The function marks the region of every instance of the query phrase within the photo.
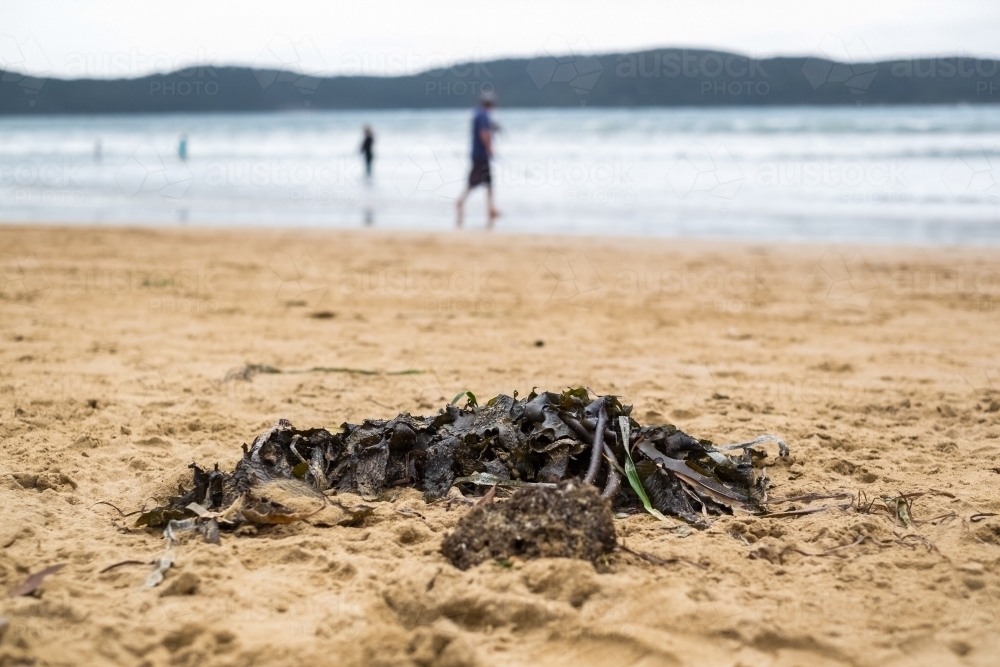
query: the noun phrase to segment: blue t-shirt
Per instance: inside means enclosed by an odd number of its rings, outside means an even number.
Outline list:
[[[475,112],[472,127],[472,159],[475,161],[487,161],[489,158],[486,148],[482,140],[481,135],[482,130],[490,131],[491,123],[487,110],[482,107],[478,107]]]

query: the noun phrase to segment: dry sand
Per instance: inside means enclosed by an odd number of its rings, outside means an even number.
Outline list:
[[[1000,665],[1000,516],[974,516],[1000,512],[1000,404],[998,369],[1000,266],[995,250],[743,245],[684,241],[339,232],[2,227],[3,286],[0,309],[0,615],[8,620],[0,645],[0,664],[263,665],[512,665],[516,664],[687,665]],[[164,550],[158,531],[116,530],[109,502],[127,511],[173,492],[192,461],[231,467],[242,445],[281,416],[301,427],[336,427],[345,421],[434,411],[463,389],[481,396],[580,385],[623,396],[641,423],[672,422],[692,434],[724,443],[775,432],[791,444],[792,458],[769,467],[775,496],[843,490],[869,497],[938,490],[913,500],[914,527],[896,526],[888,513],[834,510],[798,518],[723,517],[702,533],[640,514],[615,522],[621,542],[671,563],[657,565],[618,551],[599,567],[557,559],[456,571],[439,553],[439,542],[465,510],[425,505],[416,491],[394,489],[359,528],[298,523],[241,536],[224,534],[221,547],[186,538],[162,587],[139,591],[149,566],[104,567],[126,559],[149,561]],[[302,372],[223,381],[228,372],[249,362],[290,370],[349,367],[382,373]],[[5,593],[33,572],[59,562],[68,564],[33,596],[8,599]],[[785,554],[782,563],[748,557],[763,546]]]

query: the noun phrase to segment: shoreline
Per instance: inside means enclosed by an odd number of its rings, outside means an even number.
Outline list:
[[[930,243],[869,240],[805,240],[781,241],[725,236],[681,236],[629,234],[601,234],[566,232],[505,231],[500,222],[495,230],[476,227],[420,230],[366,227],[302,226],[270,224],[250,225],[242,223],[149,223],[33,222],[0,221],[0,235],[6,230],[16,231],[45,230],[68,232],[73,231],[113,231],[132,232],[156,230],[171,233],[227,232],[276,235],[295,234],[397,236],[458,238],[462,235],[477,238],[499,237],[521,239],[534,239],[544,242],[555,242],[561,239],[598,242],[614,240],[631,241],[642,240],[664,244],[682,242],[697,245],[723,245],[735,247],[762,246],[787,249],[799,247],[808,248],[852,249],[933,251],[991,250],[1000,247],[1000,243],[956,243],[936,244]]]

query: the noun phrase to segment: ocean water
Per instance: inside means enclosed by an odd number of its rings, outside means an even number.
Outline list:
[[[793,241],[995,245],[1000,241],[1000,107],[913,107],[742,109],[498,109],[493,116],[499,125],[493,173],[501,232],[728,238]],[[271,226],[445,230],[454,226],[454,201],[463,188],[469,167],[470,110],[243,114],[26,117],[0,117],[0,222]],[[372,180],[365,179],[358,149],[364,123],[374,126],[376,158]],[[483,227],[486,201],[481,188],[467,202],[467,227]],[[187,158],[178,155],[180,137],[187,136]]]

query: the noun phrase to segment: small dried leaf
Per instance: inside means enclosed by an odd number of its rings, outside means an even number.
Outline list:
[[[199,530],[203,537],[205,542],[212,544],[220,544],[219,526],[218,522],[215,518],[211,518],[199,524]]]
[[[476,506],[492,504],[494,501],[497,487],[498,486],[494,485],[476,502]]]
[[[517,487],[540,486],[553,488],[557,485],[553,483],[532,483],[509,479],[503,479],[490,473],[480,472],[464,477],[456,478],[453,484],[467,483],[482,486]]]
[[[144,590],[153,588],[159,585],[164,579],[165,572],[173,565],[173,557],[172,553],[168,551],[155,561],[156,568],[148,575],[144,583],[139,590]]]
[[[281,524],[297,522],[315,514],[326,506],[326,498],[304,483],[297,480],[275,480],[258,487],[246,495],[241,511],[245,519],[257,524]]]
[[[29,595],[36,591],[46,577],[59,571],[65,567],[65,563],[49,566],[31,575],[21,584],[10,591],[9,597],[13,598],[15,597]]]

